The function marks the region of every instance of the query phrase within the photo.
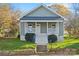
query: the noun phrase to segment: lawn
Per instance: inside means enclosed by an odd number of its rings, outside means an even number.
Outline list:
[[[2,51],[6,50],[13,51],[13,50],[17,50],[30,49],[34,49],[35,48],[35,44],[30,42],[22,41],[16,38],[17,39],[0,39],[0,50],[4,50]]]
[[[35,49],[36,46],[35,43],[28,42],[24,41],[20,41],[22,40],[15,38],[17,39],[0,39],[0,50],[4,51],[5,50],[14,51],[12,50],[17,50],[30,49]],[[77,39],[66,36],[65,35],[64,41],[60,42],[56,42],[51,44],[48,44],[48,48],[50,49],[51,47],[54,48],[77,48],[75,49],[79,48],[79,38]]]
[[[61,42],[51,43],[48,45],[49,49],[52,48],[74,48],[79,49],[79,38],[76,39],[72,37],[68,37],[68,35],[65,35],[64,37],[64,41]]]

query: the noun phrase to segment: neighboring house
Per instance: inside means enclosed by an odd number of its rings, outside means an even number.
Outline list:
[[[20,19],[20,40],[26,41],[25,40],[25,34],[28,33],[35,33],[36,35],[35,43],[38,45],[47,45],[48,43],[48,35],[53,34],[55,34],[57,36],[57,40],[59,41],[63,41],[64,37],[63,39],[64,35],[64,24],[63,26],[64,17],[63,17],[51,9],[46,6],[47,5],[41,4],[39,4],[41,5],[37,7],[30,11],[25,15],[21,18]]]

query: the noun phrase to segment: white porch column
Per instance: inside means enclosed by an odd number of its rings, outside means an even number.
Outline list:
[[[25,38],[24,31],[25,33],[24,28],[24,24],[25,23],[21,22],[19,24],[20,36],[20,40],[25,41]]]
[[[28,23],[26,21],[24,24],[25,30],[25,34],[28,33]]]
[[[48,21],[47,23],[47,36],[48,34]]]
[[[36,27],[37,29],[37,22],[35,22],[35,34],[37,34]]]
[[[57,22],[56,25],[56,29],[57,41],[59,41],[59,22]]]
[[[35,21],[35,36],[36,34],[36,27],[37,23]],[[35,44],[36,42],[36,36],[35,38]]]
[[[64,39],[64,24],[65,23],[61,22],[59,24],[60,29],[59,27],[59,41],[63,41]]]
[[[59,33],[59,22],[57,22],[56,25],[56,35],[60,34]]]

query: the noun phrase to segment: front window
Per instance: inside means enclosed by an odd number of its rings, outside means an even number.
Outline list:
[[[55,28],[55,24],[51,24],[53,25],[50,27],[54,29]]]
[[[28,24],[28,26],[33,26],[30,24]]]
[[[30,34],[32,31],[32,25],[30,24],[28,24],[28,30]]]

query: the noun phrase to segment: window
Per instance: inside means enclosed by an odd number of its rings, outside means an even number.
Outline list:
[[[28,26],[33,26],[30,24],[28,24]]]
[[[32,31],[32,25],[30,24],[28,24],[28,30],[30,34]]]
[[[51,28],[55,28],[55,24],[52,24]]]
[[[37,26],[40,26],[40,24],[37,24]]]

